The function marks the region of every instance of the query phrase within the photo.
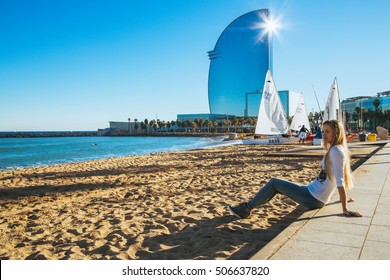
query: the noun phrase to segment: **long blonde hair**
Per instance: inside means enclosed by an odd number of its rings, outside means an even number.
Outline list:
[[[334,133],[334,137],[332,143],[323,143],[326,150],[325,161],[325,171],[328,177],[330,174],[329,152],[332,147],[338,145],[343,147],[346,154],[346,160],[344,168],[344,178],[347,190],[353,187],[352,175],[350,163],[350,155],[347,144],[344,127],[338,120],[328,120],[323,123],[323,125],[327,124],[331,127]]]

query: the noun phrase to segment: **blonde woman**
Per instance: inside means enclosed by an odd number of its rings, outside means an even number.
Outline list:
[[[339,195],[343,214],[347,216],[362,217],[362,215],[358,212],[348,210],[346,189],[350,189],[353,185],[351,176],[351,172],[348,149],[344,129],[341,123],[336,120],[328,120],[323,123],[323,128],[322,133],[324,146],[327,152],[321,163],[322,170],[316,179],[307,186],[302,186],[295,183],[275,178],[273,178],[257,193],[253,199],[235,206],[228,206],[228,209],[236,216],[240,218],[247,218],[250,214],[252,209],[259,206],[273,198],[275,194],[280,193],[287,196],[298,203],[310,209],[320,208],[326,205],[337,187]]]

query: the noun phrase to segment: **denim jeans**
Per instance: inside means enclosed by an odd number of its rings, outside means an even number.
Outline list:
[[[314,209],[323,207],[324,203],[318,200],[309,193],[307,186],[301,186],[297,184],[287,181],[275,178],[273,178],[255,195],[256,196],[247,203],[250,208],[254,208],[262,204],[267,202],[271,199],[278,193],[282,194],[290,198],[296,202],[310,209]]]

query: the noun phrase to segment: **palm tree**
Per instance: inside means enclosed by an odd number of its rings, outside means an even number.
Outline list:
[[[134,127],[135,131],[136,132],[137,132],[138,128],[139,127],[137,121],[138,123],[138,119],[134,119],[135,125]]]
[[[204,124],[205,120],[204,122],[204,119],[200,119],[199,122],[200,130],[202,133],[202,128]]]
[[[186,119],[183,123],[183,125],[185,128],[185,132],[188,132],[187,128],[190,126],[190,122],[187,120]]]
[[[228,120],[223,120],[222,123],[223,126],[226,127],[227,132],[228,131],[228,127],[227,129],[228,124]]]
[[[378,110],[380,103],[380,101],[377,97],[373,102],[374,108],[375,106],[374,119],[374,128],[376,128],[377,124],[377,119],[378,111],[380,110]]]
[[[239,119],[239,123],[241,126],[242,134],[244,131],[245,118],[244,117],[240,117]]]
[[[255,118],[250,117],[247,121],[248,121],[248,125],[253,126],[255,127],[257,123],[257,119]]]
[[[146,132],[148,132],[147,129],[149,123],[147,118],[146,120],[145,118],[144,123],[144,125],[146,129]]]
[[[237,127],[240,123],[240,122],[239,118],[235,117],[233,121],[233,125],[235,130],[236,133],[237,131]]]
[[[212,124],[214,128],[215,126],[215,132],[217,132],[218,126],[219,123],[216,121],[215,120]]]
[[[153,133],[154,132],[158,129],[156,128],[159,128],[158,122],[156,120],[152,120],[150,123],[150,125],[153,129]]]
[[[356,107],[355,109],[357,116],[360,116],[361,123],[359,125],[360,129],[362,126],[362,119],[361,115],[362,117],[361,112],[361,108],[360,107]]]
[[[191,124],[191,126],[193,130],[193,132],[195,132],[197,127],[197,124],[194,120]]]
[[[193,122],[195,122],[195,123],[198,127],[199,123],[198,119],[194,119]],[[192,127],[192,124],[191,125]]]
[[[362,120],[363,124],[362,125],[365,130],[365,124],[367,119],[366,112],[367,112],[366,108],[362,108],[362,113],[361,111],[362,115]]]
[[[168,121],[166,124],[167,129],[168,127],[168,131],[169,133],[169,129],[170,129],[172,125],[171,126],[171,122]]]
[[[141,131],[144,130],[145,130],[146,133],[147,131],[147,127],[144,123],[144,122],[139,123],[141,124]]]
[[[210,127],[212,124],[210,120],[208,118],[205,122],[205,123],[208,128],[208,132],[210,133]]]

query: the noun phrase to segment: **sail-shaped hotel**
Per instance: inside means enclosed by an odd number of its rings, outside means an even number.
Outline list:
[[[209,105],[211,114],[226,114],[240,116],[257,116],[260,102],[260,95],[257,93],[262,90],[265,76],[268,68],[272,71],[272,36],[265,29],[269,14],[269,9],[260,9],[244,14],[232,22],[221,34],[213,50],[209,52],[210,63],[208,89]]]
[[[265,77],[268,69],[273,70],[272,54],[272,34],[267,31],[267,23],[270,22],[270,10],[266,9],[259,9],[247,13],[239,17],[229,24],[221,34],[217,41],[213,50],[208,52],[210,63],[208,83],[209,114],[178,114],[178,120],[208,119],[213,120],[231,118],[235,116],[240,117],[252,117],[257,116],[259,109]],[[295,112],[299,99],[300,94],[286,90],[279,93],[285,112],[289,116]]]

